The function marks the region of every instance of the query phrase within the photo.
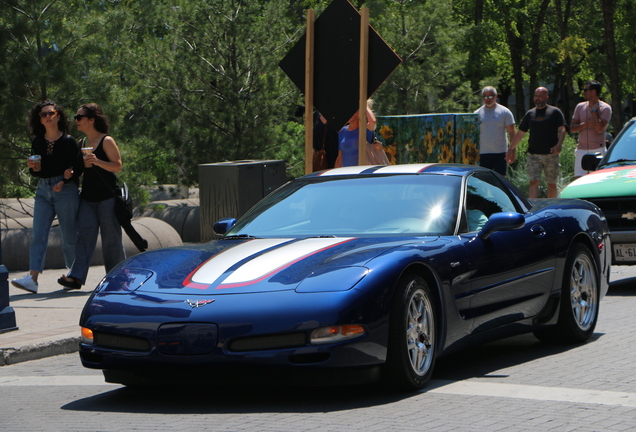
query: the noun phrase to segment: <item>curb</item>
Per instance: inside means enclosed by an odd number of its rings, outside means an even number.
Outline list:
[[[0,366],[8,365],[26,361],[41,359],[47,357],[71,353],[79,351],[79,336],[65,339],[23,347],[18,349],[12,348],[8,348],[0,349]]]

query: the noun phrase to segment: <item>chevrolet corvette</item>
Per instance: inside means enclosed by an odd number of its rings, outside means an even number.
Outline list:
[[[592,337],[598,318],[600,302],[608,290],[611,259],[609,229],[603,213],[593,204],[577,199],[527,200],[510,182],[490,170],[475,166],[447,164],[416,164],[389,166],[357,166],[322,171],[291,181],[266,197],[240,219],[226,218],[213,225],[218,238],[208,243],[153,250],[129,258],[107,274],[88,299],[81,316],[80,358],[85,367],[103,370],[106,381],[128,385],[175,382],[185,384],[207,380],[213,383],[257,382],[269,379],[279,383],[339,384],[375,381],[403,390],[422,389],[431,377],[436,362],[447,354],[473,344],[521,333],[531,333],[544,342],[581,343]]]

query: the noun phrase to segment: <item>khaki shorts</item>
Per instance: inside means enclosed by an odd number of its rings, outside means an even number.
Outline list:
[[[556,184],[558,179],[560,168],[560,154],[552,155],[554,154],[533,154],[527,153],[527,162],[526,166],[528,175],[530,181],[540,181],[541,179],[542,172],[545,172],[546,183]]]

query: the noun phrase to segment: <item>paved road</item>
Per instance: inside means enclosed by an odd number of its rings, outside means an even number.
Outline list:
[[[228,389],[136,391],[104,383],[100,372],[82,368],[76,353],[0,367],[0,430],[6,431],[239,431],[462,431],[633,431],[636,427],[636,269],[619,267],[615,269],[609,295],[602,302],[599,322],[593,339],[587,344],[569,347],[543,345],[531,336],[520,336],[492,343],[446,358],[439,362],[431,386],[424,391],[412,394],[388,394],[370,386],[325,389],[303,388],[248,387]]]

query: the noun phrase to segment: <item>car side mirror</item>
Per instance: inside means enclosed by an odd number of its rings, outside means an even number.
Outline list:
[[[492,214],[478,235],[482,240],[486,240],[493,233],[501,231],[510,231],[522,228],[525,224],[525,219],[523,215],[519,213],[505,213],[496,213]]]
[[[216,222],[213,226],[213,230],[215,234],[219,235],[223,235],[229,231],[236,223],[238,219],[232,218],[225,218]]]
[[[581,164],[583,170],[590,171],[594,171],[597,169],[600,162],[603,156],[600,152],[595,152],[597,153],[587,154],[583,156]]]

